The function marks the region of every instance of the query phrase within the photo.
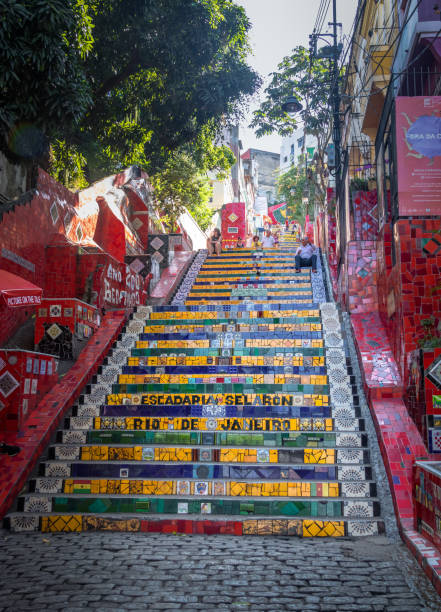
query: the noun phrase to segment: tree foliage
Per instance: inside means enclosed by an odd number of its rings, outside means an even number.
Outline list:
[[[28,124],[32,125],[48,136],[56,129],[61,129],[67,124],[74,124],[80,120],[92,103],[92,88],[85,75],[84,62],[92,47],[92,34],[93,26],[86,0],[0,0],[0,137],[0,146],[6,151],[6,137],[10,137],[9,154],[26,157],[33,151],[22,151],[15,138],[17,132],[25,131]]]
[[[305,171],[304,164],[300,163],[299,165],[294,165],[285,172],[279,174],[277,178],[277,197],[280,202],[286,202],[288,210],[287,216],[294,219],[303,225],[307,211],[307,207],[303,204],[303,199],[305,195],[305,190],[309,189],[309,185]],[[314,197],[314,192],[311,196]]]
[[[313,162],[309,162],[305,186],[312,190],[312,196],[318,204],[324,204],[328,172],[326,165],[326,148],[329,142],[331,109],[329,103],[332,74],[330,60],[314,58],[305,47],[299,46],[293,50],[292,55],[285,57],[278,66],[278,71],[273,73],[271,81],[265,91],[266,97],[258,110],[254,112],[251,125],[255,130],[258,137],[273,133],[285,136],[292,134],[302,122],[305,135],[310,134],[317,139],[317,147]],[[282,105],[288,97],[294,94],[303,104],[303,110],[296,116],[291,116],[282,110]],[[286,175],[286,185],[295,178],[297,170],[293,169]],[[306,165],[303,161],[303,172],[306,173]],[[294,182],[299,185],[300,176]],[[303,160],[306,158],[303,150]]]
[[[206,125],[221,127],[222,120],[240,117],[247,99],[260,84],[259,76],[245,63],[248,50],[247,35],[250,25],[243,9],[230,0],[109,0],[0,0],[0,68],[0,130],[3,136],[22,122],[30,122],[40,127],[51,142],[57,140],[86,160],[85,175],[90,182],[130,164],[137,164],[150,171],[156,171],[165,165],[170,153],[197,140]]]
[[[162,220],[172,228],[180,214],[187,208],[192,214],[200,226],[204,230],[209,226],[212,214],[212,210],[208,207],[208,201],[211,195],[210,182],[206,175],[202,174],[194,161],[187,153],[181,152],[172,155],[167,161],[164,168],[159,172],[151,176],[152,184],[154,188],[155,203]]]
[[[139,140],[133,140],[137,129],[142,132],[142,144],[146,161],[153,170],[162,166],[170,152],[196,139],[202,127],[214,119],[220,124],[222,116],[236,117],[240,115],[244,100],[254,92],[259,83],[259,77],[246,65],[248,20],[243,10],[230,0],[185,0],[178,2],[167,0],[135,0],[128,11],[125,0],[90,0],[94,22],[94,47],[86,62],[86,76],[93,84],[93,104],[81,125],[83,138],[98,140],[103,149],[116,158],[129,160],[130,144],[134,143],[135,156]]]
[[[222,179],[236,160],[229,147],[215,145],[221,126],[241,118],[249,98],[260,85],[260,78],[247,64],[249,22],[243,9],[229,0],[28,0],[0,0],[0,146],[14,159],[27,158],[47,165],[54,177],[69,187],[77,189],[131,165],[138,165],[149,172],[156,190],[157,204],[164,217],[173,222],[186,206],[205,230],[212,213],[207,204],[211,192],[206,172],[213,171]],[[49,142],[51,151],[45,160],[42,156]]]

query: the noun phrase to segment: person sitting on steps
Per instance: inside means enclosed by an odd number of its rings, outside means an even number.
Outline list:
[[[210,236],[207,240],[207,248],[210,256],[215,254],[220,255],[221,253],[221,234],[219,229],[215,228]]]
[[[300,268],[305,267],[311,267],[313,273],[317,273],[317,254],[315,245],[307,237],[303,237],[301,243],[301,244],[298,248],[295,255],[295,272],[300,272]]]

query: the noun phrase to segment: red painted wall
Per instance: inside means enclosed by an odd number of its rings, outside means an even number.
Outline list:
[[[85,299],[92,294],[86,283],[87,278],[95,284],[95,303],[103,292],[104,280],[98,280],[97,266],[106,265],[111,261],[119,262],[123,279],[119,292],[126,291],[126,268],[124,262],[125,255],[144,253],[147,245],[149,217],[148,213],[149,183],[144,172],[133,174],[132,169],[99,182],[78,195],[65,188],[40,169],[36,189],[28,193],[0,218],[0,268],[20,276],[43,288],[43,297],[75,297]],[[0,302],[0,345],[5,342],[24,321],[35,311],[35,307],[10,309]],[[139,301],[145,299],[144,282],[140,277],[138,290]],[[97,199],[102,198],[103,215],[99,214],[100,208]],[[103,298],[101,304],[110,306],[110,301]],[[105,248],[96,243],[96,238],[105,243]],[[135,230],[144,228],[140,238]],[[125,302],[137,301],[133,296]],[[131,190],[132,194],[130,198],[126,194]],[[114,257],[107,253],[106,249],[110,250]],[[119,307],[125,306],[120,299]]]
[[[18,431],[26,419],[36,407],[41,399],[58,380],[57,365],[57,359],[50,355],[19,350],[0,350],[0,383],[2,387],[2,392],[0,402],[0,431]]]
[[[65,231],[63,219],[63,212],[76,204],[77,196],[58,183],[44,172],[40,170],[37,187],[34,194],[30,194],[29,201],[24,204],[17,204],[12,211],[4,213],[0,221],[0,268],[20,276],[43,288],[45,284],[45,246],[53,235]],[[35,310],[35,308],[9,309],[2,304],[0,308],[0,343],[4,342]],[[16,258],[16,263],[11,259]],[[50,212],[52,206],[52,217]]]
[[[246,239],[246,212],[245,203],[241,202],[233,202],[224,205],[221,212],[221,220],[222,248],[230,248],[235,246],[238,238]],[[236,230],[233,232],[230,230]]]

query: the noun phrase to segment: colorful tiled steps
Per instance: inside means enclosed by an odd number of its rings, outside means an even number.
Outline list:
[[[336,309],[332,304],[313,304],[310,269],[296,276],[293,270],[293,249],[262,251],[258,261],[252,251],[229,252],[214,259],[198,254],[172,305],[137,310],[124,335],[65,423],[40,466],[40,475],[29,482],[29,491],[18,499],[17,511],[8,517],[13,530],[72,531],[107,529],[130,531],[173,531],[187,533],[266,533],[309,536],[373,535],[383,529],[369,457],[368,441],[353,390]],[[265,277],[256,276],[255,265]],[[217,278],[207,282],[206,273]]]

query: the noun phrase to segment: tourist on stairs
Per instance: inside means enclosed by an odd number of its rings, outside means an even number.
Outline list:
[[[300,272],[300,268],[305,267],[311,267],[313,273],[317,273],[317,254],[315,245],[307,237],[303,237],[301,242],[301,246],[299,246],[296,252],[295,257],[295,272]]]
[[[275,244],[275,242],[274,238],[271,234],[271,231],[267,230],[264,235],[262,239],[262,247],[265,248],[273,248]]]
[[[207,240],[207,248],[210,256],[215,254],[220,255],[221,253],[221,234],[219,229],[215,228],[210,236]]]

